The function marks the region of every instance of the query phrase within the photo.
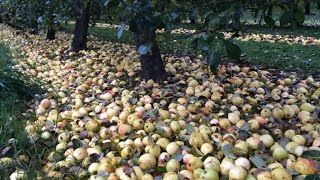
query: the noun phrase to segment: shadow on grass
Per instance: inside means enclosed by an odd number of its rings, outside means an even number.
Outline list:
[[[241,48],[243,53],[253,62],[260,65],[264,66],[268,68],[274,68],[282,70],[298,70],[313,73],[319,72],[320,66],[320,58],[319,60],[320,54],[319,47],[314,45],[289,44],[279,42],[275,43],[264,41],[257,42],[255,41],[235,41]]]
[[[0,179],[5,179],[9,177],[11,173],[17,169],[24,169],[29,174],[29,178],[33,178],[37,176],[37,172],[41,167],[41,161],[45,156],[47,149],[51,146],[45,147],[41,142],[37,143],[31,142],[25,129],[28,120],[31,122],[35,120],[35,113],[31,112],[27,113],[27,104],[36,93],[42,93],[43,91],[37,83],[31,81],[31,78],[11,68],[13,64],[11,60],[12,58],[9,50],[5,45],[0,43]],[[12,161],[3,162],[3,158],[11,158]],[[24,117],[23,113],[27,114]]]

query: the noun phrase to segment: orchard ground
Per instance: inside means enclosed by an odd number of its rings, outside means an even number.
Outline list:
[[[140,176],[138,166],[143,169],[143,177],[161,176],[161,172],[167,172],[167,178],[176,176],[174,172],[179,171],[181,176],[187,177],[197,169],[201,167],[214,169],[214,172],[196,172],[203,178],[216,178],[217,170],[220,175],[232,177],[249,173],[257,175],[261,172],[251,168],[253,167],[274,169],[271,174],[264,170],[264,176],[280,176],[291,177],[290,173],[305,174],[318,173],[311,161],[298,159],[305,150],[319,150],[319,112],[320,78],[308,76],[312,73],[316,74],[320,67],[320,34],[316,28],[300,28],[293,30],[286,28],[278,28],[271,30],[265,27],[250,26],[236,41],[243,51],[245,65],[236,65],[225,62],[215,75],[208,71],[201,56],[196,53],[189,45],[192,40],[187,34],[190,29],[183,29],[171,35],[176,40],[167,42],[161,33],[159,39],[164,54],[163,58],[170,76],[167,83],[158,85],[151,82],[145,83],[140,81],[138,75],[140,65],[137,53],[131,45],[131,34],[126,30],[119,44],[117,38],[118,28],[96,26],[90,28],[89,50],[78,53],[68,53],[71,35],[61,32],[57,36],[57,40],[51,42],[45,41],[43,36],[32,35],[28,38],[1,24],[0,36],[4,45],[0,45],[2,62],[15,58],[15,69],[30,77],[41,79],[47,93],[35,95],[34,99],[25,107],[25,100],[17,95],[2,97],[1,106],[1,149],[2,175],[8,177],[17,169],[27,170],[29,177],[40,176],[74,178],[96,176]],[[265,66],[263,71],[255,66],[246,67],[248,62],[261,66]],[[305,72],[303,75],[292,72],[278,72],[282,70]],[[319,26],[318,16],[309,16],[315,20],[315,25]],[[184,159],[182,153],[193,154]],[[167,163],[168,158],[172,160],[168,166],[161,166]],[[222,160],[225,156],[235,160]],[[12,56],[5,46],[10,47]],[[236,174],[228,172],[233,168]],[[152,160],[146,162],[145,156]],[[271,71],[267,68],[278,68]],[[35,171],[41,169],[42,173]]]

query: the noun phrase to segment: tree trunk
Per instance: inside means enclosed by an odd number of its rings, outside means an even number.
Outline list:
[[[273,6],[270,6],[268,9],[267,15],[270,16],[272,16]]]
[[[50,13],[49,15],[50,17],[48,18],[50,18],[47,25],[47,34],[46,39],[49,40],[53,40],[55,39],[55,35],[56,31],[54,27],[54,21],[53,23],[54,19],[53,14],[50,10],[49,12]]]
[[[320,0],[317,0],[317,9],[320,10]]]
[[[86,6],[81,1],[77,1],[77,6],[78,16],[76,22],[74,33],[74,35],[70,50],[73,51],[77,52],[79,51],[87,48],[87,37],[89,24],[90,18],[90,2],[88,2]]]
[[[56,32],[54,28],[48,28],[47,33],[46,39],[49,40],[54,40],[55,38],[55,34]]]
[[[306,15],[310,15],[311,13],[310,9],[311,7],[311,3],[310,2],[306,2],[305,5],[305,13]]]
[[[191,18],[190,20],[190,24],[196,24],[196,22],[195,18]]]
[[[141,69],[141,78],[146,81],[150,80],[151,79],[159,83],[167,79],[167,75],[163,62],[161,58],[160,51],[158,44],[156,40],[156,33],[155,31],[149,32],[135,32],[136,44],[137,51],[138,50],[140,46],[148,43],[152,43],[150,51],[146,54],[142,55],[140,55]]]

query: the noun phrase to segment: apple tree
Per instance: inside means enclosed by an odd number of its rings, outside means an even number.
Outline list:
[[[160,53],[160,49],[157,40],[157,30],[164,29],[165,33],[170,32],[176,26],[188,19],[199,19],[200,25],[195,34],[190,35],[195,37],[194,43],[194,47],[206,52],[208,56],[208,64],[212,70],[217,68],[221,60],[221,56],[227,53],[235,58],[240,58],[240,48],[230,41],[225,39],[223,34],[219,31],[229,29],[236,31],[241,29],[240,18],[242,14],[242,2],[233,0],[201,0],[197,1],[191,0],[183,0],[179,1],[171,0],[120,0],[117,5],[122,7],[123,11],[121,18],[123,22],[118,34],[119,39],[127,24],[129,26],[129,30],[134,33],[136,48],[140,56],[141,68],[141,78],[144,80],[152,80],[159,82],[166,80],[167,76]],[[110,4],[115,1],[106,1]]]
[[[38,18],[38,22],[41,28],[47,31],[46,39],[50,40],[54,40],[55,39],[55,35],[61,23],[69,20],[72,18],[71,13],[74,9],[71,3],[71,1],[65,0],[67,1],[59,0],[46,0],[43,5],[42,3],[43,11],[42,16]]]
[[[58,28],[59,23],[63,21],[67,21],[71,17],[69,14],[71,10],[70,1],[54,0],[49,0],[45,1],[41,0],[33,0],[29,1],[25,0],[2,0],[0,3],[0,12],[2,21],[7,24],[17,29],[25,31],[30,30],[35,33],[41,30],[46,30],[47,34],[46,38],[50,40],[55,39],[55,34]]]
[[[28,0],[3,0],[1,1],[0,2],[0,14],[2,22],[7,24],[17,29],[24,30],[28,30],[32,29],[33,31],[37,30],[38,25],[37,21],[38,17],[40,17],[42,13],[41,10],[42,7],[38,4],[41,2],[37,0],[26,1]]]

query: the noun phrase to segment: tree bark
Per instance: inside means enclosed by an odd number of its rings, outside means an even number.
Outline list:
[[[50,15],[49,19],[50,18],[48,23],[47,26],[47,34],[46,39],[49,40],[53,40],[55,39],[55,35],[56,31],[54,27],[54,21],[53,23],[54,19],[53,14],[50,10]]]
[[[76,22],[74,33],[74,35],[70,50],[73,51],[77,52],[79,51],[87,48],[87,40],[88,30],[90,18],[90,4],[92,3],[88,2],[87,5],[85,5],[79,0],[77,2],[77,6],[78,16]]]
[[[311,3],[310,2],[306,2],[305,5],[305,13],[306,15],[310,15],[311,13],[310,9],[311,7]]]
[[[270,16],[272,16],[273,6],[270,6],[268,9],[267,15]]]
[[[141,78],[146,81],[150,80],[151,79],[159,83],[167,79],[167,75],[160,53],[160,49],[156,40],[156,32],[154,31],[149,31],[145,32],[135,32],[136,44],[137,51],[138,50],[140,46],[149,43],[153,44],[151,46],[150,52],[146,54],[142,55],[140,55],[141,68]]]
[[[54,28],[48,28],[47,33],[46,39],[49,40],[54,40],[55,38],[55,34],[56,32]]]

